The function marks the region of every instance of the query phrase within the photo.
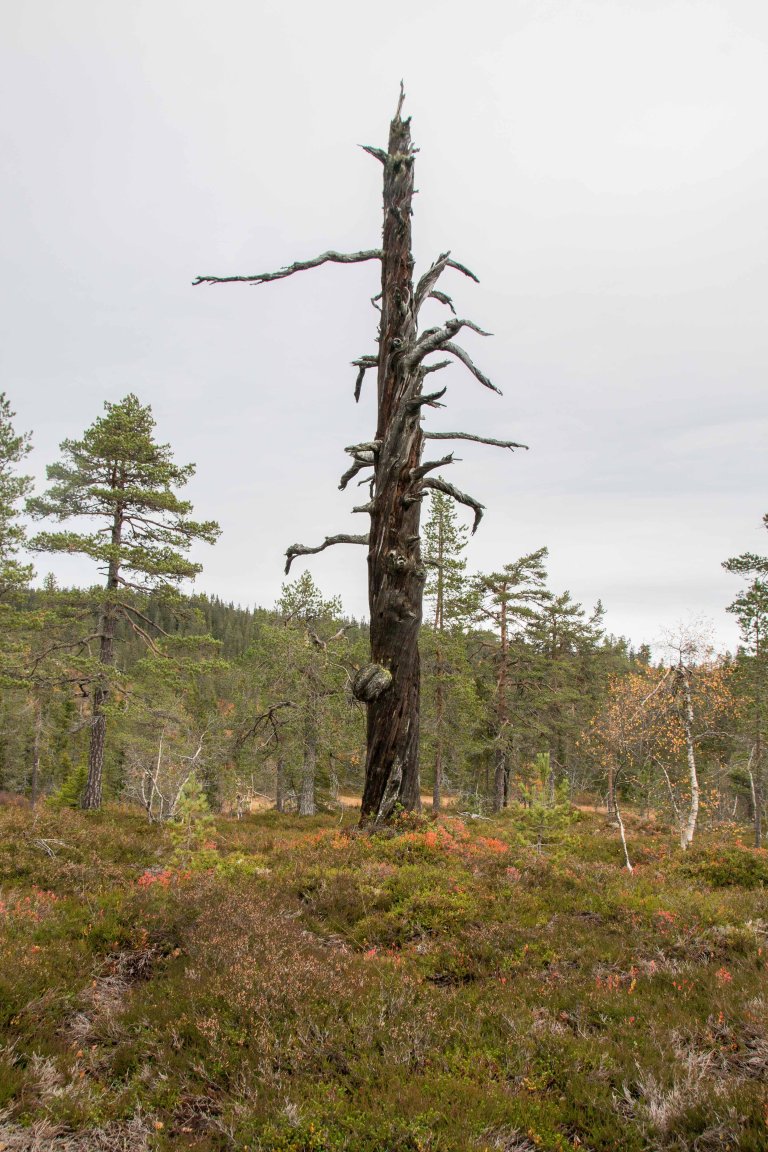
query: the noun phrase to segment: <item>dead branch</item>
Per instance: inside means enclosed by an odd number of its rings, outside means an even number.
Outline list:
[[[456,316],[457,314],[451,298],[447,294],[437,290],[433,290],[429,293],[429,297],[437,300],[449,308],[453,315]]]
[[[269,707],[266,711],[255,718],[249,728],[243,733],[236,737],[234,745],[235,750],[239,750],[249,738],[255,735],[259,728],[264,723],[268,723],[274,726],[274,715],[280,710],[284,708],[295,708],[296,704],[290,700],[286,700],[277,703]]]
[[[132,630],[139,635],[155,655],[170,659],[167,653],[163,652],[157,645],[154,640],[147,631],[140,626],[132,617],[125,615],[123,616]]]
[[[479,381],[484,386],[498,394],[502,395],[501,389],[494,385],[477,367],[466,352],[461,347],[450,342],[447,342],[441,345],[441,350],[450,353],[460,360]]]
[[[354,392],[355,403],[359,402],[364,376],[365,372],[370,368],[376,367],[379,361],[377,356],[366,355],[352,361],[352,365],[358,367],[359,371],[356,380]]]
[[[351,479],[362,470],[373,466],[373,461],[368,461],[356,460],[342,476],[338,486],[340,490],[344,490]]]
[[[478,277],[469,269],[460,263],[449,258],[446,262],[447,267],[449,267],[460,272],[472,280],[476,283],[480,282]]]
[[[381,440],[378,439],[344,447],[344,451],[348,454],[358,458],[363,454],[368,452],[377,453],[381,447]]]
[[[417,316],[424,301],[432,292],[437,281],[448,263],[449,252],[441,254],[419,280],[414,295],[414,311]]]
[[[158,632],[164,636],[169,638],[170,634],[159,625],[133,606],[122,601],[116,601],[116,604],[124,610],[133,613],[148,625],[154,628]]]
[[[432,393],[425,393],[411,398],[406,401],[406,408],[411,411],[416,410],[421,406],[440,407],[445,407],[437,402],[446,394],[447,386],[442,389]]]
[[[478,278],[466,267],[450,258],[450,251],[441,254],[419,280],[414,295],[414,312],[417,316],[424,301],[431,295],[440,276],[447,266],[467,276],[479,284]]]
[[[347,630],[354,626],[350,623],[344,625],[335,633],[326,640],[322,640],[314,630],[308,628],[307,633],[313,644],[323,650],[327,650],[328,646],[334,642],[345,638]],[[336,694],[333,692],[325,693],[328,695]]]
[[[475,442],[486,445],[495,446],[512,450],[519,448],[528,450],[528,446],[520,443],[495,439],[488,437],[483,437],[461,432],[434,432],[424,431],[423,435],[425,439],[442,440],[447,440],[456,439]]]
[[[386,164],[388,156],[387,152],[377,147],[365,145],[360,145],[361,149],[378,160],[384,165]]]
[[[264,283],[281,279],[303,271],[317,267],[329,262],[344,264],[363,262],[382,258],[382,253],[380,249],[343,253],[330,250],[313,259],[306,261],[299,261],[273,272],[241,276],[218,277],[214,276],[199,276],[192,282],[194,287],[204,283],[213,284],[238,282],[255,283]]]
[[[410,476],[412,480],[417,481],[423,478],[429,472],[441,467],[446,466],[454,462],[454,457],[452,452],[450,454],[438,460],[424,462],[416,468],[411,470]]]
[[[327,537],[321,545],[314,547],[310,547],[299,544],[292,545],[286,551],[285,575],[289,573],[292,562],[297,556],[315,554],[320,552],[331,546],[343,543],[368,545],[369,541],[368,534],[362,535],[339,534],[334,536]]]
[[[439,478],[428,478],[423,479],[421,486],[439,491],[450,496],[456,501],[472,508],[474,512],[474,520],[471,532],[475,533],[484,514],[485,506],[474,498],[458,489],[453,485]]]
[[[427,329],[416,342],[408,355],[408,363],[411,368],[415,367],[429,354],[447,347],[447,343],[462,327],[467,327],[481,335],[486,336],[491,335],[472,321],[452,316],[442,327]]]

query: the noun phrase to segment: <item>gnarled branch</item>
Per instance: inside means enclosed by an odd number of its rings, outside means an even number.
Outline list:
[[[457,314],[453,302],[450,296],[443,292],[438,290],[434,290],[429,293],[429,297],[437,300],[441,303],[448,307],[455,317]]]
[[[362,470],[373,466],[373,454],[371,454],[371,460],[367,461],[360,459],[356,459],[350,467],[342,476],[338,488],[343,491],[346,487],[350,480]]]
[[[204,283],[213,284],[236,282],[257,283],[264,283],[285,278],[296,273],[314,268],[329,262],[345,264],[363,262],[382,258],[382,253],[380,249],[347,253],[342,253],[332,250],[325,252],[313,259],[306,261],[299,261],[273,272],[242,276],[217,277],[213,276],[198,276],[193,282],[193,287]]]
[[[439,407],[445,407],[437,402],[447,393],[447,386],[442,389],[432,393],[424,393],[411,398],[406,401],[406,407],[411,411],[416,410],[422,406]]]
[[[447,343],[455,336],[462,327],[467,327],[481,335],[486,336],[492,335],[470,320],[453,317],[446,322],[442,327],[427,329],[416,342],[408,354],[408,362],[411,367],[417,366],[428,354],[445,348]]]
[[[419,280],[414,295],[414,312],[417,316],[423,303],[433,292],[434,287],[445,268],[450,267],[462,273],[474,281],[479,282],[477,277],[466,267],[450,258],[450,251],[441,254]]]
[[[388,157],[388,153],[384,150],[377,147],[365,145],[360,145],[361,149],[378,160],[384,165],[386,164]]]
[[[449,258],[446,262],[447,266],[462,273],[476,283],[480,282],[478,277],[469,269],[460,263]]]
[[[428,461],[411,470],[410,474],[411,480],[417,481],[423,478],[429,472],[441,467],[446,466],[454,462],[454,457],[452,452],[450,454],[438,460]]]
[[[441,346],[441,350],[450,353],[460,360],[479,381],[484,386],[502,396],[501,390],[491,382],[473,362],[465,350],[449,341],[445,343]]]
[[[425,439],[440,440],[451,440],[456,439],[475,442],[487,445],[510,449],[511,450],[518,448],[528,450],[528,446],[520,443],[479,436],[462,432],[436,432],[424,431],[423,435]]]
[[[434,489],[452,497],[456,501],[472,508],[474,512],[474,521],[471,531],[475,533],[485,511],[485,506],[474,498],[458,489],[453,485],[439,478],[428,478],[422,481],[422,488]]]
[[[316,554],[331,546],[343,543],[368,545],[369,541],[369,535],[359,535],[339,534],[334,536],[326,537],[323,543],[315,547],[310,547],[299,544],[292,545],[286,551],[285,575],[289,573],[292,562],[298,556]]]
[[[378,356],[366,355],[351,362],[355,366],[359,369],[355,385],[354,393],[355,403],[359,402],[364,375],[367,370],[378,365]]]

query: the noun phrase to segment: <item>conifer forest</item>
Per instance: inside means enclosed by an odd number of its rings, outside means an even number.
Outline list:
[[[653,647],[610,633],[603,602],[580,604],[548,571],[557,539],[519,555],[513,529],[493,538],[494,564],[473,570],[470,538],[487,530],[493,491],[466,493],[455,449],[471,441],[513,469],[535,449],[486,430],[431,423],[448,401],[440,372],[452,365],[475,390],[500,391],[459,338],[489,335],[467,312],[484,307],[476,275],[445,250],[417,270],[413,244],[416,153],[401,88],[386,147],[363,146],[382,180],[383,228],[380,246],[311,257],[262,274],[197,275],[195,296],[225,306],[243,284],[261,284],[252,307],[263,307],[272,283],[333,263],[375,269],[370,347],[353,361],[354,398],[376,395],[370,436],[346,448],[339,488],[360,488],[353,529],[294,545],[291,507],[279,507],[287,562],[275,603],[241,605],[194,587],[222,532],[186,498],[197,465],[182,459],[141,388],[103,403],[47,464],[44,484],[28,475],[36,431],[20,424],[11,383],[0,396],[0,1150],[7,1152],[259,1152],[708,1152],[768,1149],[768,851],[766,843],[768,664],[768,548],[720,558],[733,583],[728,610],[740,629],[735,651],[716,651],[705,623],[683,622]],[[326,549],[343,547],[368,589],[368,614],[355,619],[322,572]],[[82,586],[64,586],[50,570],[64,556],[77,557],[92,575]]]

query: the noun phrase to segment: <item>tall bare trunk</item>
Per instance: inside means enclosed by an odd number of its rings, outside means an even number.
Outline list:
[[[419,748],[420,669],[418,643],[425,575],[420,552],[420,497],[413,490],[415,472],[420,463],[423,439],[420,423],[422,368],[410,366],[405,350],[412,346],[416,335],[411,238],[413,167],[409,119],[401,120],[399,113],[391,123],[388,152],[384,167],[384,212],[381,314],[378,374],[378,408],[376,482],[371,518],[368,555],[371,661],[391,673],[389,687],[367,703],[367,753],[362,811],[362,821],[386,818],[397,803],[408,809],[420,809]]]

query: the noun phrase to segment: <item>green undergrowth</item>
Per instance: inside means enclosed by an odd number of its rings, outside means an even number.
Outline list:
[[[350,819],[262,816],[208,821],[193,850],[181,852],[171,829],[148,825],[136,812],[114,809],[96,814],[0,809],[0,1143],[19,1148],[25,1131],[86,1147],[304,1152],[524,1152],[761,1149],[768,1147],[768,897],[765,853],[743,847],[733,829],[707,834],[684,856],[666,832],[627,818],[635,873],[625,871],[615,831],[599,818],[575,813],[541,839],[524,812],[481,821],[403,819],[395,830],[360,836]]]

